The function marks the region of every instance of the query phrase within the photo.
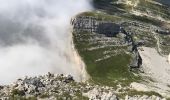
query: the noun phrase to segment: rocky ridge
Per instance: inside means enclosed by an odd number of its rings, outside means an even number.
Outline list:
[[[112,87],[95,85],[90,83],[75,82],[72,76],[70,75],[64,76],[63,74],[57,75],[49,73],[47,75],[34,77],[26,77],[23,79],[19,79],[15,82],[13,84],[4,86],[0,86],[0,100],[89,100],[123,100],[121,99],[130,100],[155,100],[167,100],[158,96],[152,95],[153,96],[141,95],[128,96],[128,95],[120,97],[118,93],[118,90],[116,90]]]

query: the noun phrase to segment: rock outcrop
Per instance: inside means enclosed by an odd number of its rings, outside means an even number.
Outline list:
[[[90,83],[75,82],[73,77],[70,75],[64,76],[63,74],[57,75],[49,73],[47,75],[35,77],[26,77],[23,79],[19,79],[15,82],[13,84],[4,86],[0,86],[0,100],[23,100],[21,99],[28,100],[89,100],[120,100],[124,98],[127,100],[139,100],[137,99],[144,100],[156,100],[160,100],[163,98],[156,96],[138,95],[132,96],[128,96],[128,95],[121,97],[117,95],[119,95],[117,91],[112,87],[95,85]]]
[[[15,100],[22,99],[27,99],[29,100],[30,98],[48,100],[54,100],[58,99],[65,100],[79,100],[83,98],[87,98],[96,99],[102,98],[104,100],[109,100],[106,98],[112,98],[113,100],[117,100],[113,90],[109,89],[103,89],[102,93],[101,91],[101,87],[93,85],[91,85],[87,83],[83,83],[75,82],[72,76],[70,75],[65,76],[61,74],[62,75],[56,75],[49,73],[47,75],[35,77],[26,77],[23,79],[18,79],[17,81],[10,85],[0,87],[0,100],[10,100],[17,99]],[[103,92],[107,90],[110,93],[109,96],[107,92]],[[82,96],[86,94],[90,94],[85,96],[87,96],[88,97]],[[100,93],[98,92],[96,92],[93,90],[100,91]]]

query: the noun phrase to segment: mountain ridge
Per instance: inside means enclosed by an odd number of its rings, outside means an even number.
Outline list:
[[[166,97],[170,96],[169,95],[169,83],[162,80],[162,81],[158,80],[159,74],[151,70],[151,73],[148,71],[151,65],[152,66],[152,70],[158,70],[162,68],[159,66],[166,66],[162,71],[164,77],[168,77],[169,75],[168,71],[169,69],[167,61],[168,61],[168,56],[170,51],[169,46],[170,22],[169,24],[170,18],[169,16],[170,12],[169,7],[153,0],[134,0],[94,0],[94,7],[97,9],[92,12],[88,12],[78,15],[77,18],[84,17],[77,23],[81,26],[73,32],[73,35],[75,46],[86,65],[87,71],[91,77],[92,82],[97,83],[95,84],[114,86],[120,84],[125,87],[132,85],[136,90],[138,87],[132,84],[135,82],[142,86],[149,88],[149,91],[155,91],[161,94]],[[142,54],[142,59],[147,59],[144,57],[152,57],[147,61],[143,60],[140,68],[130,71],[130,64],[134,59],[138,59],[134,53],[130,53],[133,47],[132,45],[123,45],[124,43],[120,45],[115,44],[116,41],[120,42],[126,38],[126,36],[123,36],[121,32],[115,36],[107,36],[104,32],[104,35],[99,32],[92,32],[85,29],[89,27],[95,23],[93,27],[97,27],[96,23],[102,24],[101,21],[107,25],[102,27],[109,27],[105,29],[108,29],[113,26],[109,25],[110,23],[114,23],[119,25],[125,29],[127,33],[130,33],[133,39],[135,44],[140,42],[144,45],[138,47],[139,54]],[[141,52],[149,52],[145,47],[149,48],[149,51],[155,53],[154,55],[159,55],[160,57],[157,56],[157,59],[162,59],[162,65],[158,64],[153,68],[154,61],[154,57],[150,55],[146,56]],[[96,22],[90,18],[89,19],[86,17],[91,17],[99,21]],[[154,48],[157,52],[151,50]],[[153,64],[149,65],[148,61]],[[111,31],[105,30],[106,31],[112,33]],[[128,95],[128,91],[126,91]]]

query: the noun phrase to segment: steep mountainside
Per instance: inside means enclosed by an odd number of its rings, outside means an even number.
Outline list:
[[[118,89],[117,85],[121,85],[123,87],[128,87],[130,86],[141,91],[153,91],[157,92],[166,97],[170,97],[169,78],[165,78],[166,82],[160,77],[170,77],[169,69],[170,70],[167,57],[170,52],[170,8],[166,5],[162,4],[159,2],[152,0],[93,0],[93,2],[95,9],[93,12],[86,12],[79,15],[74,19],[73,18],[72,22],[74,29],[73,35],[75,46],[85,63],[87,71],[90,76],[90,82],[95,83],[100,85],[104,85],[111,86]],[[131,90],[124,90],[122,87],[122,91],[128,94]]]

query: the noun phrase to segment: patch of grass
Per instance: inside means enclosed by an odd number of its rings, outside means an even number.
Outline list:
[[[137,34],[134,36],[138,38],[137,42],[139,40],[144,40],[148,42],[145,42],[144,46],[149,47],[156,47],[157,46],[157,42],[152,33],[148,32],[144,32],[140,31],[139,33],[141,34]]]
[[[37,97],[33,96],[29,97],[25,97],[25,92],[17,89],[13,89],[11,93],[11,97],[10,95],[9,100],[37,100]]]
[[[78,15],[79,16],[89,16],[97,18],[100,22],[101,20],[108,21],[112,21],[112,22],[116,21],[120,21],[122,19],[118,16],[106,14],[102,12],[99,13],[95,12],[85,12]]]
[[[55,94],[56,100],[72,100],[72,96],[68,93],[70,92],[65,92],[61,95],[56,94],[56,96]]]
[[[162,45],[160,47],[162,51],[160,52],[165,55],[169,55],[170,51],[170,46],[166,46]]]
[[[20,96],[24,96],[25,94],[25,92],[17,89],[13,89],[11,93],[13,97],[14,96],[16,95]]]
[[[28,97],[27,100],[37,100],[37,98],[35,97]]]
[[[76,96],[77,98],[74,100],[89,100],[89,98],[82,95],[82,93],[77,93]]]
[[[50,97],[49,94],[46,93],[39,96],[41,98],[46,98]]]
[[[65,99],[68,100],[72,100],[72,97],[69,92],[64,92],[63,95],[63,97],[67,98]]]
[[[22,96],[14,95],[16,96],[11,96],[10,95],[9,100],[37,100],[37,98],[35,97],[29,97],[27,98]]]
[[[129,15],[123,15],[122,17],[129,19],[134,21],[134,20],[146,23],[158,26],[158,25],[161,26],[162,25],[161,21],[160,21],[156,19],[151,18],[146,16],[138,16],[131,14],[127,14]]]

